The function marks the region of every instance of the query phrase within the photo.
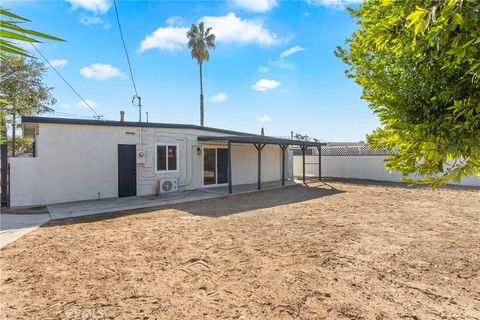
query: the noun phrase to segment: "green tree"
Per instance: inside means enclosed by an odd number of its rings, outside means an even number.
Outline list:
[[[309,136],[305,134],[305,135],[298,133],[297,132],[294,136],[296,140],[308,141],[309,140]]]
[[[12,57],[0,64],[0,97],[4,102],[0,103],[1,107],[0,118],[0,143],[8,142],[7,133],[7,125],[11,125],[11,144],[12,156],[15,156],[16,149],[16,129],[19,117],[37,114],[51,111],[50,106],[56,102],[50,92],[52,88],[45,85],[43,81],[43,76],[46,70],[45,65],[33,59],[19,58]]]
[[[459,182],[462,176],[480,175],[480,1],[466,0],[435,1],[431,0],[373,0],[363,2],[357,10],[350,9],[352,16],[357,19],[359,28],[346,43],[346,48],[338,47],[335,53],[350,67],[346,71],[347,76],[354,79],[363,88],[362,98],[368,101],[371,109],[379,116],[382,126],[369,135],[368,139],[375,149],[385,148],[398,154],[388,158],[387,167],[404,175],[412,174],[427,177],[423,182],[419,179],[403,179],[408,182],[429,184],[433,187],[452,181]]]
[[[58,41],[65,41],[61,39],[47,34],[23,28],[19,24],[29,22],[31,21],[27,19],[15,14],[8,10],[0,8],[0,61],[5,61],[13,55],[17,55],[26,57],[30,57],[27,51],[18,45],[13,41],[29,43],[37,43],[41,42],[36,38],[40,38]]]
[[[188,46],[191,50],[191,55],[192,59],[196,59],[199,65],[200,75],[200,125],[204,127],[204,106],[203,83],[203,79],[202,68],[203,62],[209,60],[209,49],[215,49],[215,35],[210,32],[212,28],[210,27],[205,30],[204,23],[205,22],[201,22],[197,25],[193,24],[188,32],[187,31]]]

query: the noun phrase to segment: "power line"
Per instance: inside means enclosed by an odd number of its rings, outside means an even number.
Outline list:
[[[85,104],[95,115],[95,116],[99,121],[103,116],[98,114],[88,103],[84,98],[80,96],[80,95],[68,82],[59,72],[46,58],[34,44],[35,43],[31,42],[30,43],[37,52],[45,61],[70,88]],[[25,32],[21,31],[24,36],[25,36]],[[10,16],[10,19],[13,23],[13,20]],[[22,29],[23,28],[16,26],[20,29]]]
[[[78,114],[74,114],[65,112],[57,111],[58,110],[53,110],[47,113],[50,113],[61,116],[65,116],[80,117],[91,119],[91,116],[82,115]]]
[[[31,44],[37,52],[46,62],[57,74],[67,85],[83,102],[95,115],[95,116],[99,121],[103,116],[97,113],[88,103],[70,84],[59,72],[48,60],[32,42]]]
[[[126,46],[120,21],[116,0],[113,1],[114,4],[116,16],[116,19],[118,24],[120,35],[122,42],[123,46],[126,56],[128,64],[132,82],[136,97],[139,98],[137,90],[136,85],[133,74],[131,64]]]

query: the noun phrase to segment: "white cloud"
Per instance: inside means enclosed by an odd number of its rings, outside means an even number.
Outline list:
[[[82,24],[87,25],[103,25],[105,29],[109,29],[110,27],[110,23],[107,21],[97,16],[92,16],[86,15],[82,13],[80,16],[79,20]]]
[[[264,27],[262,20],[257,20],[241,19],[233,13],[229,13],[224,16],[205,16],[198,21],[204,21],[207,27],[212,27],[212,32],[215,34],[217,43],[257,44],[268,46],[287,42],[291,37],[281,38],[271,31]],[[188,27],[179,25],[180,21],[177,17],[170,17],[167,21],[167,26],[159,28],[145,38],[140,45],[140,51],[143,52],[152,49],[157,49],[169,51],[179,51],[185,48],[187,43],[187,39],[186,34],[189,29]]]
[[[90,66],[82,68],[79,72],[86,78],[90,78],[98,80],[103,80],[108,79],[113,77],[117,77],[121,79],[126,79],[126,75],[119,69],[108,64],[95,63]]]
[[[226,101],[228,98],[228,96],[224,93],[219,93],[215,95],[213,95],[210,99],[210,101],[213,103],[218,103]]]
[[[93,16],[81,15],[79,20],[82,24],[86,25],[90,25],[103,24],[104,20],[97,16]]]
[[[280,84],[279,82],[275,80],[262,79],[253,85],[252,86],[253,89],[257,91],[266,91],[271,90],[277,88]]]
[[[296,69],[296,65],[283,59],[280,58],[276,60],[268,60],[268,64],[273,67],[275,67],[281,69],[292,71],[295,71]]]
[[[297,66],[293,63],[288,61],[287,58],[299,52],[303,51],[307,50],[306,49],[300,46],[295,46],[282,52],[276,60],[269,60],[268,63],[270,66],[275,67],[286,70],[295,71]]]
[[[269,68],[264,66],[260,66],[256,69],[260,72],[265,73],[269,71]]]
[[[268,115],[263,115],[263,116],[257,119],[257,121],[258,121],[263,124],[270,122],[272,122],[272,118]]]
[[[345,9],[346,6],[358,4],[364,1],[362,0],[307,0],[307,3],[311,5],[319,6],[323,6],[336,9]]]
[[[296,53],[306,50],[306,49],[300,46],[295,46],[291,48],[282,52],[280,55],[280,58],[286,58]]]
[[[183,18],[179,16],[172,16],[168,18],[166,22],[168,26],[181,26],[185,24],[185,22]]]
[[[21,41],[14,39],[9,39],[13,44],[29,52],[35,51],[35,49],[33,47],[32,43]],[[41,48],[42,44],[42,43],[38,42],[40,43],[35,43],[35,47],[40,48]]]
[[[77,107],[83,108],[90,109],[87,105],[88,104],[91,108],[95,108],[97,106],[96,102],[89,100],[85,99],[85,102],[81,100],[78,102],[77,103]],[[84,103],[86,102],[87,104]]]
[[[218,42],[247,44],[254,43],[267,46],[286,42],[288,38],[283,39],[279,38],[276,34],[264,27],[262,20],[256,20],[242,19],[231,12],[224,16],[207,16],[199,20],[204,21],[206,26],[211,27],[213,32],[216,36]]]
[[[170,27],[159,28],[154,32],[146,37],[141,43],[140,47],[140,51],[143,52],[147,50],[156,48],[161,50],[172,51],[177,51],[182,50],[185,45],[187,41],[186,34],[189,28],[185,27],[180,27],[168,26]]]
[[[265,12],[270,10],[276,6],[277,6],[278,2],[277,0],[231,0],[232,3],[239,8],[249,11],[258,12]]]
[[[102,14],[107,12],[111,6],[111,1],[107,0],[67,0],[72,6],[72,10],[75,10],[79,8],[96,13],[100,13]]]
[[[68,64],[68,60],[64,59],[54,59],[56,60],[52,60],[48,62],[54,67],[59,68],[57,67],[62,67]]]

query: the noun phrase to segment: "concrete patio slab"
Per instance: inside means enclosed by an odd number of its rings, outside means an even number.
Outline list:
[[[297,185],[302,182],[299,181],[287,180],[284,187],[280,181],[261,182],[261,190],[267,190],[285,187]],[[257,183],[248,184],[234,185],[232,187],[232,195],[241,194],[259,191]],[[224,195],[228,195],[228,186],[221,186],[217,187],[210,187],[202,189],[204,191],[216,193]]]
[[[52,220],[64,219],[85,216],[96,215],[104,213],[111,213],[139,209],[150,208],[174,204],[209,199],[217,198],[223,195],[207,192],[200,190],[194,190],[155,196],[112,198],[65,203],[61,204],[56,204],[47,206],[49,212]]]
[[[2,213],[0,216],[0,248],[1,248],[13,242],[22,236],[34,230],[50,220],[49,214],[8,214]]]

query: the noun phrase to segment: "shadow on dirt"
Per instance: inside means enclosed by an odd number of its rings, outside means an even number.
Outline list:
[[[327,196],[331,196],[345,191],[336,189],[327,183],[316,182],[312,184],[292,186],[278,189],[259,191],[245,194],[225,196],[220,198],[211,199],[158,207],[103,214],[74,218],[65,219],[52,221],[42,226],[41,228],[81,223],[87,223],[136,214],[173,209],[187,212],[193,215],[209,217],[219,217],[237,214],[242,212],[268,208],[302,202]]]

